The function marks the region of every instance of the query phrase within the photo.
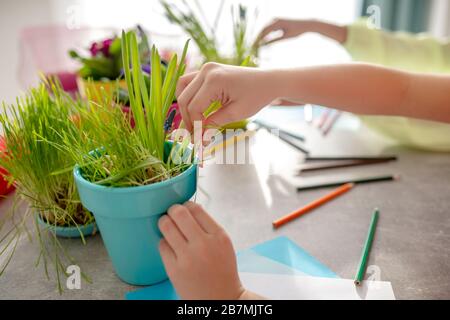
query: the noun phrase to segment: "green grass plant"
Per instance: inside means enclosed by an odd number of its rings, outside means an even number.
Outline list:
[[[165,152],[165,144],[169,137],[164,128],[164,124],[170,107],[174,99],[176,86],[179,78],[185,71],[185,59],[188,46],[186,42],[180,61],[175,54],[169,62],[164,73],[161,69],[161,59],[155,45],[151,50],[151,68],[150,87],[146,82],[141,67],[139,49],[136,34],[132,31],[122,33],[122,56],[131,112],[135,124],[134,129],[130,124],[129,118],[115,105],[114,99],[101,92],[96,94],[100,97],[100,103],[91,102],[90,107],[86,110],[80,109],[80,127],[96,128],[88,134],[92,144],[96,146],[95,150],[87,150],[85,146],[78,142],[84,140],[70,132],[62,138],[66,142],[55,146],[69,154],[82,169],[83,177],[90,182],[111,187],[129,187],[145,185],[169,179],[185,170],[190,165],[192,161],[171,161],[175,158],[182,159],[188,152],[193,158],[193,154],[187,142],[174,144],[170,153]]]
[[[0,230],[0,256],[4,257],[4,263],[0,267],[0,276],[5,271],[13,256],[20,238],[25,234],[32,238],[29,228],[30,221],[36,225],[36,234],[40,249],[37,261],[38,266],[42,261],[47,277],[50,262],[53,262],[59,289],[62,290],[60,276],[65,273],[65,264],[74,261],[64,250],[51,227],[75,227],[79,228],[94,221],[93,215],[81,205],[72,174],[68,172],[54,173],[60,168],[73,166],[73,160],[65,151],[58,149],[53,145],[63,143],[61,132],[74,135],[79,131],[75,110],[83,108],[83,102],[74,100],[64,93],[59,85],[51,81],[45,81],[37,87],[32,89],[25,95],[17,99],[15,104],[9,105],[3,103],[3,110],[0,116],[0,123],[7,149],[0,157],[0,165],[10,173],[6,178],[17,187],[14,204],[9,212],[1,217]],[[43,230],[39,227],[36,219],[37,215],[49,226]],[[25,212],[17,209],[24,200],[29,204]],[[89,145],[89,140],[82,140],[83,145]],[[80,233],[83,243],[85,238]],[[52,140],[53,144],[45,142]]]
[[[196,10],[186,1],[182,1],[182,6],[172,4],[164,0],[160,1],[168,20],[182,28],[194,41],[203,57],[204,62],[215,62],[236,65],[240,65],[255,66],[257,62],[258,52],[260,44],[256,39],[253,43],[249,42],[249,16],[247,7],[240,4],[237,7],[231,6],[231,11],[233,39],[234,50],[232,55],[226,55],[220,52],[218,44],[219,42],[215,32],[219,22],[224,4],[224,0],[221,3],[213,26],[209,26],[206,18],[203,13],[203,11],[198,1],[193,1]],[[255,11],[255,17],[258,12]]]

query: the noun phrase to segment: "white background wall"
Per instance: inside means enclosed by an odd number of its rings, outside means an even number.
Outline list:
[[[158,0],[7,0],[0,0],[0,38],[2,43],[0,53],[0,99],[11,103],[22,88],[17,75],[19,64],[19,34],[21,29],[28,26],[56,24],[71,24],[76,23],[83,26],[129,28],[139,23],[149,30],[154,32],[174,35],[181,33],[178,29],[168,23],[162,13]],[[255,34],[265,24],[277,16],[295,18],[313,18],[323,19],[339,23],[349,23],[356,17],[356,0],[244,0],[240,0],[251,8],[258,6],[259,12],[257,23],[254,27]],[[345,52],[332,43],[325,41],[314,35],[308,35],[298,40],[279,44],[263,52],[263,60],[273,66],[287,66],[326,62],[332,62],[346,59]],[[225,50],[231,42],[229,9],[227,8],[222,15],[219,31],[222,44]],[[221,0],[198,0],[202,5],[208,20],[213,21]],[[227,0],[226,4],[239,3],[234,0]]]
[[[450,36],[450,1],[446,0],[432,0],[432,4],[431,9],[429,21],[429,29],[432,34],[438,37],[442,37],[442,38]]]
[[[13,1],[5,0],[0,0],[0,37],[1,41],[0,52],[0,100],[4,100],[11,101],[17,95],[19,86],[16,72],[18,65],[18,56],[19,44],[18,40],[20,29],[31,24],[43,24],[53,20],[51,8],[51,0],[17,0]]]

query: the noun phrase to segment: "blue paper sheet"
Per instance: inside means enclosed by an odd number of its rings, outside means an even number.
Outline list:
[[[274,239],[257,245],[247,250],[242,251],[237,254],[238,268],[240,272],[246,272],[286,274],[300,274],[321,277],[337,278],[337,275],[288,238],[283,236]],[[126,293],[125,298],[128,300],[173,300],[178,298],[172,284],[168,280],[161,283],[131,292]]]
[[[250,249],[263,256],[276,261],[311,276],[330,278],[339,278],[336,274],[316,259],[310,255],[303,249],[288,238],[284,236],[281,236],[274,239],[257,245]]]
[[[278,262],[274,260],[261,255],[254,251],[250,249],[238,253],[237,256],[238,272],[253,273],[272,274],[285,275],[291,275],[306,276],[307,274],[298,270],[294,269],[287,265]]]

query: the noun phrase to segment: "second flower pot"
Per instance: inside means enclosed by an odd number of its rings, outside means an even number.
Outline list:
[[[197,165],[193,164],[182,173],[168,180],[148,185],[135,187],[107,187],[92,183],[83,178],[82,169],[76,165],[74,169],[74,175],[81,201],[84,206],[94,214],[99,230],[117,275],[124,281],[133,285],[150,285],[168,279],[159,252],[159,244],[161,236],[158,226],[158,220],[172,205],[186,202],[195,194],[197,183]]]
[[[126,81],[122,79],[118,81],[113,80],[105,81],[92,81],[86,80],[79,76],[78,76],[76,80],[77,82],[78,90],[82,98],[86,99],[90,92],[90,99],[95,102],[100,103],[97,99],[95,93],[101,93],[103,89],[106,94],[112,94],[117,89],[117,85],[122,88],[126,90]]]
[[[92,236],[97,233],[97,227],[95,222],[90,223],[86,225],[78,226],[65,227],[59,226],[55,226],[44,221],[39,213],[35,213],[36,219],[39,225],[43,230],[47,230],[51,232],[54,232],[56,236],[64,238],[79,238],[83,237]]]

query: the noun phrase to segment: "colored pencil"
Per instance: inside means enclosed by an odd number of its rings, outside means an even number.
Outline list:
[[[379,176],[357,179],[352,179],[341,181],[325,183],[317,184],[302,186],[297,188],[297,192],[316,189],[332,187],[338,186],[347,183],[363,184],[367,183],[371,183],[387,181],[398,180],[400,176],[396,175],[387,175],[385,176]]]
[[[368,233],[363,249],[357,272],[355,278],[354,282],[356,285],[360,285],[364,278],[365,273],[368,259],[372,244],[378,219],[379,213],[379,209],[376,208],[373,213]]]
[[[331,120],[330,120],[325,128],[322,128],[322,134],[323,136],[327,136],[328,134],[332,129],[341,115],[341,112],[337,111],[335,111],[332,116]]]
[[[331,111],[330,109],[326,109],[321,115],[318,121],[317,126],[321,131],[323,127],[327,120],[330,115]]]
[[[296,143],[290,139],[293,139],[304,142],[302,141],[306,140],[302,136],[288,132],[272,126],[270,126],[261,122],[257,120],[252,121],[259,126],[265,129],[271,134],[276,136],[281,140],[293,147],[304,154],[309,154],[309,151],[304,148],[297,143]],[[271,130],[276,130],[278,131],[278,135],[274,132]]]
[[[292,138],[303,142],[305,139],[304,137],[298,134],[287,131],[264,123],[258,120],[254,120],[253,122],[259,126],[269,131],[272,130],[278,130],[279,133]]]
[[[219,151],[219,149],[223,150],[227,148],[228,146],[233,145],[244,139],[245,137],[249,137],[249,138],[255,133],[252,131],[247,130],[240,133],[236,135],[233,135],[230,137],[211,147],[211,148],[204,151],[203,156],[208,156],[215,152]]]
[[[326,170],[340,168],[360,166],[375,164],[384,163],[388,162],[390,160],[351,160],[347,161],[337,161],[325,163],[321,163],[305,164],[300,168],[300,172],[308,172],[322,170]]]
[[[395,161],[397,160],[397,156],[307,156],[304,161],[331,161],[350,160],[378,160]]]
[[[314,209],[345,193],[352,189],[354,185],[353,183],[347,183],[334,190],[328,194],[318,199],[299,209],[291,213],[276,220],[272,223],[274,228],[278,228],[287,223]]]
[[[291,140],[288,136],[285,135],[281,132],[279,132],[278,138],[304,154],[309,154],[309,151]]]

